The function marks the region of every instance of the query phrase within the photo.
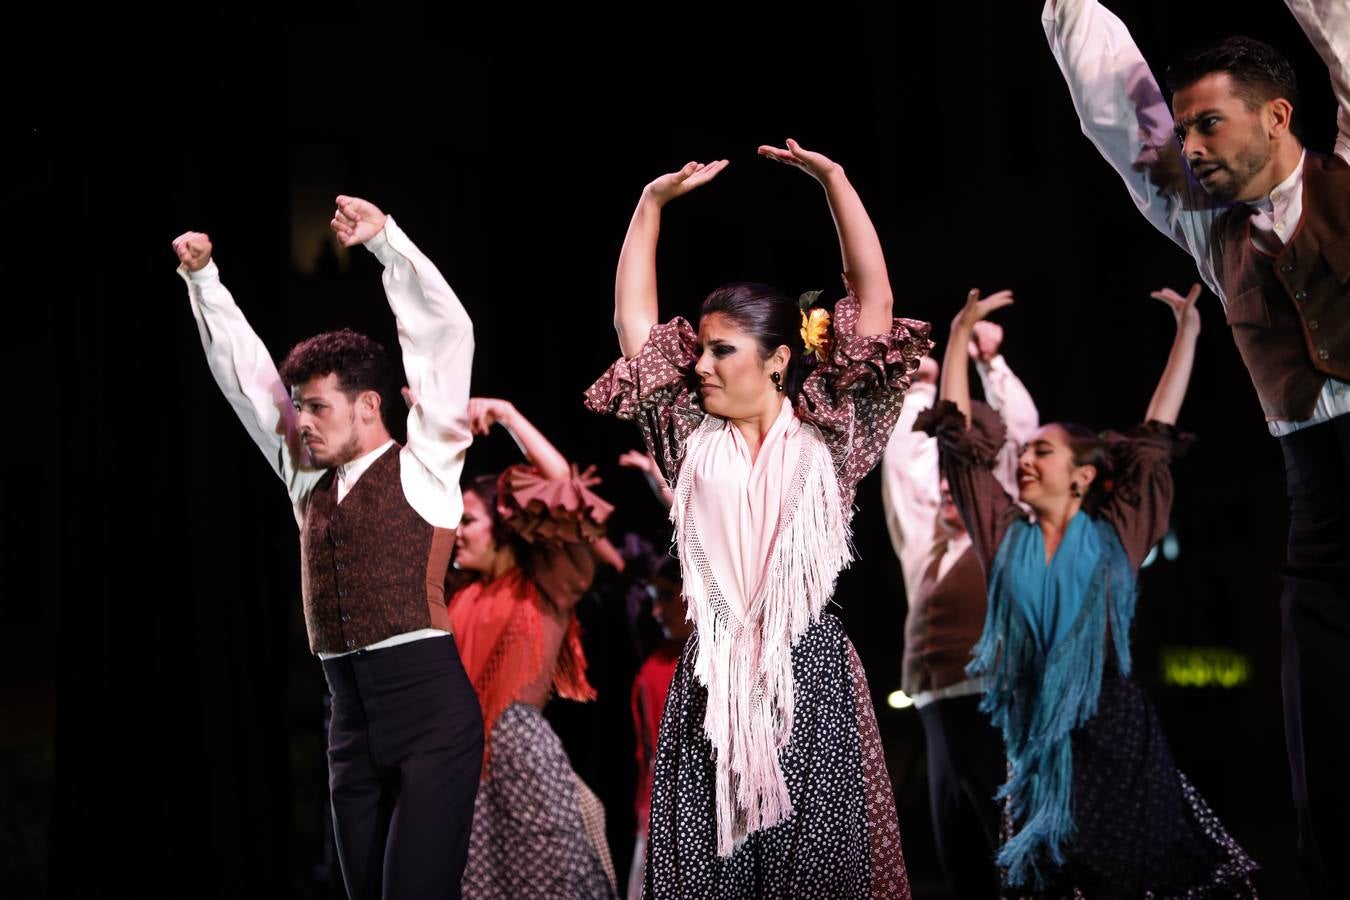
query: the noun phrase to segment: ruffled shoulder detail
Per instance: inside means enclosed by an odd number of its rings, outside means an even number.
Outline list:
[[[547,479],[531,465],[512,465],[498,477],[497,509],[507,527],[528,543],[551,547],[572,543],[590,543],[604,536],[604,524],[614,507],[589,489],[600,483],[593,466],[581,472],[574,464],[568,479]]]
[[[874,335],[857,335],[856,329],[861,310],[860,300],[851,291],[835,305],[832,341],[826,358],[815,365],[804,381],[794,408],[799,419],[818,428],[837,468],[841,501],[846,512],[851,510],[856,485],[880,459],[899,415],[904,394],[919,363],[932,347],[928,323],[895,317],[888,332]]]
[[[1149,421],[1135,426],[1124,433],[1108,432],[1102,435],[1111,464],[1111,470],[1104,485],[1105,492],[1132,506],[1138,506],[1141,501],[1141,494],[1150,479],[1151,471],[1159,467],[1167,467],[1172,461],[1184,457],[1196,440],[1192,434],[1180,431],[1173,425],[1156,421]]]
[[[894,318],[889,333],[858,336],[856,329],[861,312],[860,300],[851,292],[836,303],[833,318],[833,336],[826,359],[818,363],[804,381],[796,409],[799,417],[826,432],[847,428],[854,412],[851,401],[862,396],[884,394],[902,395],[909,386],[911,375],[932,348],[929,323],[903,318]]]
[[[973,401],[970,424],[955,404],[947,400],[940,400],[930,408],[920,413],[915,420],[914,430],[923,432],[936,438],[943,454],[951,459],[973,467],[989,469],[993,467],[1006,440],[1006,427],[996,412],[986,404]]]
[[[641,349],[633,358],[619,358],[585,393],[585,406],[593,412],[613,415],[621,419],[632,419],[641,410],[662,399],[670,400],[672,394],[696,397],[692,382],[696,354],[697,334],[684,317],[676,317],[668,322],[654,325]]]

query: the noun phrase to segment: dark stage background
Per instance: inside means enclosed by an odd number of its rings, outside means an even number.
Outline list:
[[[1172,316],[1147,291],[1194,281],[1193,263],[1138,217],[1116,178],[1083,137],[1040,29],[1038,2],[830,6],[791,20],[758,5],[754,28],[728,25],[733,13],[681,8],[651,22],[560,7],[542,15],[502,6],[488,25],[378,7],[359,18],[229,5],[69,13],[28,10],[11,31],[18,74],[10,175],[19,198],[4,360],[15,409],[5,447],[5,653],[0,656],[0,891],[6,896],[334,896],[323,880],[321,677],[300,625],[295,527],[284,495],[209,378],[169,242],[186,228],[210,231],[225,281],[275,355],[317,330],[351,325],[397,347],[373,258],[336,249],[325,227],[337,192],[366,196],[390,212],[448,276],[476,322],[475,393],[511,398],[575,461],[600,464],[617,531],[644,528],[660,543],[664,519],[639,477],[614,463],[638,439],[632,427],[584,413],[580,393],[618,352],[610,325],[613,266],[633,204],[644,182],[691,159],[731,158],[719,181],[667,208],[660,260],[663,312],[692,315],[705,292],[725,280],[764,279],[793,292],[838,286],[838,251],[821,192],[806,176],[755,158],[755,146],[790,136],[843,162],[875,218],[889,257],[898,314],[934,321],[940,346],[968,286],[1016,289],[1018,304],[1004,313],[1006,355],[1040,402],[1042,416],[1124,428],[1141,416],[1172,339]],[[1299,897],[1278,690],[1278,575],[1286,517],[1280,463],[1214,297],[1205,297],[1198,367],[1182,422],[1201,442],[1177,468],[1176,555],[1146,569],[1135,637],[1138,674],[1157,704],[1180,764],[1264,869],[1260,883],[1272,897]],[[837,607],[868,669],[887,746],[916,897],[945,897],[932,848],[918,715],[884,703],[899,683],[903,589],[885,531],[876,473],[863,483],[855,526],[860,560],[840,579]],[[1286,48],[1302,78],[1309,145],[1329,148],[1335,111],[1323,68],[1281,3],[1123,1],[1115,4],[1155,62],[1220,32],[1247,32]],[[634,656],[613,610],[590,608],[592,663],[605,697],[594,710],[552,710],[578,770],[606,796],[619,867],[630,853],[631,735],[622,731]],[[1164,647],[1229,647],[1249,660],[1249,680],[1233,689],[1169,687],[1160,675]],[[511,442],[498,434],[471,449],[470,472],[495,470],[515,459]]]

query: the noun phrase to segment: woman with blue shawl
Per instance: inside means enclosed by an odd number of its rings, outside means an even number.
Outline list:
[[[1017,503],[989,471],[1004,437],[1001,423],[982,405],[972,410],[968,379],[968,340],[975,323],[1013,299],[1005,292],[984,300],[973,290],[954,322],[944,361],[939,403],[915,424],[938,439],[942,469],[986,572],[990,592],[986,622],[968,671],[986,681],[983,708],[1004,736],[1009,775],[1002,790],[1006,834],[998,855],[1005,897],[1180,898],[1255,896],[1248,876],[1257,869],[1176,766],[1154,712],[1140,688],[1130,678],[1129,630],[1134,611],[1137,569],[1167,526],[1173,491],[1169,463],[1184,442],[1174,427],[1189,380],[1200,323],[1194,304],[1201,290],[1196,284],[1185,298],[1168,289],[1152,294],[1170,305],[1177,319],[1177,336],[1143,424],[1124,434],[1098,435],[1077,424],[1046,424],[1026,443],[1019,460]]]

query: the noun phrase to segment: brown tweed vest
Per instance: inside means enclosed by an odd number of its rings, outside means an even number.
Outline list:
[[[433,527],[412,509],[402,492],[400,447],[396,443],[371,464],[338,505],[336,470],[328,470],[309,497],[301,528],[302,588],[306,626],[312,653],[342,653],[406,632],[430,627],[451,631],[443,586],[453,544],[453,530]]]
[[[1278,255],[1272,256],[1255,249],[1250,240],[1250,207],[1238,203],[1215,221],[1213,228],[1216,273],[1227,300],[1226,315],[1239,350],[1249,370],[1267,420],[1305,420],[1311,415],[1327,376],[1350,382],[1350,166],[1338,157],[1309,153],[1304,170],[1303,214],[1295,232]]]

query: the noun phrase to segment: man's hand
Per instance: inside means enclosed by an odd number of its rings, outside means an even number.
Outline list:
[[[190,271],[195,272],[200,270],[210,262],[212,247],[208,234],[190,231],[182,234],[173,241],[173,248],[181,263]]]
[[[969,345],[969,355],[976,361],[988,364],[997,356],[1003,339],[1003,329],[1001,325],[987,320],[981,320],[974,323],[972,336]]]
[[[336,199],[337,208],[330,225],[342,246],[347,247],[364,243],[377,235],[384,227],[387,216],[379,208],[367,201],[360,198],[339,195]]]

